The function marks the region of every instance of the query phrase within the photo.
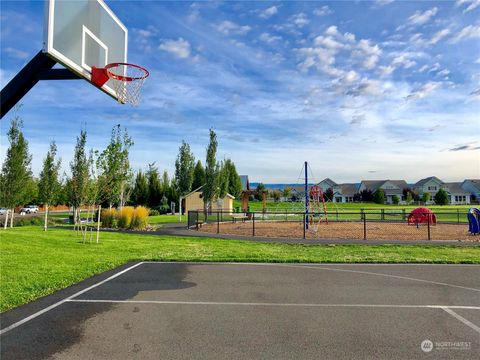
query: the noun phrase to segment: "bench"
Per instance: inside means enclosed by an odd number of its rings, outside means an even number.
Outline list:
[[[199,220],[198,219],[195,223],[196,227],[197,230],[202,227],[202,226],[204,222],[205,221]]]
[[[249,217],[244,214],[232,214],[231,216],[234,223],[238,220],[242,220],[242,222],[245,222],[248,218]]]

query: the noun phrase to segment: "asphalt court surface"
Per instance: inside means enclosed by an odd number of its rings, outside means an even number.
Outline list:
[[[132,265],[51,304],[39,312],[23,315],[1,327],[1,359],[195,359],[373,359],[478,359],[480,352],[480,266],[472,265],[288,264],[179,263],[144,262]]]

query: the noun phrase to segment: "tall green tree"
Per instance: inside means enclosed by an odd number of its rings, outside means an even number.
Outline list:
[[[85,130],[81,130],[80,134],[77,138],[73,159],[70,163],[71,175],[69,182],[69,199],[70,204],[74,209],[74,217],[76,223],[77,221],[77,209],[81,206],[85,204],[88,198],[89,186],[89,180],[90,168],[89,160],[87,157],[86,146],[87,134]]]
[[[436,204],[441,205],[446,205],[449,203],[448,194],[444,189],[439,189],[437,193],[435,194],[434,199]]]
[[[205,216],[207,213],[207,208],[210,204],[210,209],[213,200],[217,194],[218,190],[218,166],[216,158],[217,148],[218,147],[217,136],[214,130],[210,129],[209,135],[210,139],[207,149],[205,173],[206,177],[205,185],[203,189],[203,197]]]
[[[243,188],[240,177],[237,172],[236,167],[232,160],[228,158],[225,162],[225,166],[227,167],[229,180],[228,181],[228,193],[229,193],[237,198],[237,199],[240,198],[243,191]]]
[[[195,164],[195,159],[193,153],[191,152],[189,144],[184,141],[182,141],[177,158],[175,164],[175,174],[177,189],[177,191],[181,197],[182,196],[188,193],[192,190],[193,176]]]
[[[198,189],[200,187],[204,185],[206,180],[205,177],[205,170],[200,160],[198,160],[194,169],[193,176],[192,190]]]
[[[383,189],[379,188],[373,194],[373,201],[378,204],[384,204],[385,202],[385,193]]]
[[[104,199],[108,203],[110,207],[117,205],[122,208],[128,199],[131,181],[133,176],[129,161],[129,150],[134,144],[126,129],[121,129],[120,125],[116,125],[112,130],[110,143],[107,147],[100,155],[98,159],[98,167],[100,170],[100,174],[99,178]]]
[[[431,194],[427,192],[424,192],[422,196],[422,199],[423,203],[427,203],[430,199],[431,198]]]
[[[45,217],[44,230],[47,231],[48,217],[48,206],[54,203],[56,203],[59,197],[61,189],[61,184],[59,174],[62,160],[57,158],[57,147],[54,141],[52,142],[43,163],[43,167],[40,176],[38,185],[39,193],[39,201],[43,203],[45,208]]]
[[[13,208],[17,206],[21,205],[30,200],[29,197],[31,196],[29,186],[24,186],[33,182],[31,168],[31,156],[28,149],[28,143],[22,132],[23,123],[18,113],[15,113],[10,125],[7,135],[9,143],[9,148],[7,149],[6,156],[2,168],[0,180],[0,193],[2,205],[12,210],[11,226],[13,226]]]
[[[144,173],[140,170],[137,174],[135,179],[135,183],[132,192],[131,196],[131,200],[134,205],[140,205],[144,206],[148,204],[149,194],[149,188],[147,178]]]
[[[265,186],[261,181],[257,186],[256,188],[256,192],[255,197],[257,200],[263,200],[263,195],[261,195],[265,192],[267,192],[267,190]]]
[[[218,191],[217,195],[219,199],[223,199],[226,195],[228,193],[229,187],[229,168],[227,164],[226,166],[226,161],[222,161],[219,166],[218,179]]]
[[[154,163],[148,165],[148,169],[146,174],[148,185],[148,199],[147,203],[150,208],[154,208],[160,206],[163,195],[162,184],[160,180],[158,169]]]

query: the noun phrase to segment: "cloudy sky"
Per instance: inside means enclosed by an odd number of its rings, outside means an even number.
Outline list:
[[[304,2],[210,2],[106,1],[129,29],[129,61],[143,65],[152,72],[145,85],[140,106],[136,108],[120,105],[84,81],[41,82],[22,101],[21,113],[33,158],[33,169],[37,174],[50,141],[56,140],[66,169],[71,158],[76,137],[82,127],[87,129],[90,147],[101,149],[107,144],[111,127],[118,123],[127,127],[135,142],[131,157],[135,170],[153,162],[171,172],[181,139],[191,144],[197,158],[204,159],[209,127],[213,127],[219,135],[219,157],[232,157],[240,173],[249,175],[252,181],[275,182],[296,182],[304,160],[309,161],[316,180],[329,177],[338,182],[388,178],[413,181],[432,174],[451,182],[480,176],[480,1],[381,1]],[[5,1],[1,0],[1,84],[2,88],[42,47],[43,1]],[[1,151],[4,158],[10,113],[1,122]]]

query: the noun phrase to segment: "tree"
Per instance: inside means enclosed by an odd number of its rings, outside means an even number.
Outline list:
[[[333,202],[333,197],[334,195],[333,190],[331,187],[327,189],[324,194],[324,199],[325,201],[329,201]]]
[[[5,160],[2,166],[0,181],[0,193],[2,205],[12,210],[12,214],[10,226],[13,226],[13,211],[14,207],[21,205],[30,200],[31,192],[32,175],[31,168],[31,156],[28,150],[28,144],[21,130],[23,126],[23,123],[17,112],[15,114],[10,125],[7,135],[10,145],[6,153]]]
[[[378,204],[384,204],[385,202],[385,193],[383,189],[379,188],[373,194],[373,201]]]
[[[205,177],[205,185],[203,189],[203,197],[205,217],[207,213],[207,206],[210,205],[217,194],[218,178],[218,166],[216,158],[217,147],[218,145],[217,136],[213,129],[210,129],[210,139],[209,144],[207,148],[206,160]]]
[[[134,205],[140,205],[144,206],[147,205],[149,197],[149,188],[147,179],[144,173],[140,170],[137,174],[135,179],[135,183],[132,192],[131,196],[131,200]]]
[[[413,197],[411,192],[407,192],[406,199],[406,201],[407,205],[411,204],[413,200]]]
[[[424,192],[422,196],[422,199],[423,203],[427,203],[430,199],[431,198],[431,194],[427,192]]]
[[[360,196],[360,200],[363,202],[369,202],[374,201],[374,196],[371,190],[367,189],[363,189],[359,194]]]
[[[182,140],[182,145],[180,146],[178,155],[175,164],[175,175],[177,187],[177,191],[181,197],[182,196],[188,193],[192,190],[193,176],[194,174],[195,160],[194,156],[191,151],[189,144]]]
[[[271,195],[275,202],[278,202],[279,201],[281,196],[281,192],[277,190],[273,190],[271,193]]]
[[[393,194],[392,199],[393,204],[398,205],[400,201],[400,200],[399,196],[395,195],[394,196]]]
[[[444,189],[439,189],[437,193],[435,194],[434,199],[436,204],[441,205],[446,205],[449,203],[448,194]]]
[[[220,165],[219,171],[218,174],[218,187],[217,196],[219,199],[223,199],[226,195],[228,193],[229,185],[229,167],[227,166],[225,161],[222,161]]]
[[[77,222],[77,210],[80,206],[84,205],[87,200],[88,195],[89,177],[89,160],[88,160],[85,147],[86,145],[87,134],[85,130],[81,130],[79,137],[78,135],[74,153],[74,157],[70,165],[71,173],[71,177],[69,181],[69,201],[74,210],[74,217],[75,225]]]
[[[61,163],[61,159],[56,159],[57,149],[55,142],[52,142],[43,163],[43,167],[41,172],[38,186],[39,190],[39,200],[45,205],[45,217],[44,230],[47,231],[48,217],[48,206],[56,202],[58,198],[61,188],[61,184],[59,178],[59,174]]]
[[[200,160],[198,160],[196,165],[194,169],[193,175],[192,190],[193,190],[197,189],[205,184],[205,170]]]
[[[237,199],[241,197],[243,190],[242,182],[241,181],[240,177],[237,172],[236,167],[232,160],[228,159],[225,162],[225,166],[227,167],[229,180],[228,181],[228,193],[232,195],[237,198]]]
[[[291,192],[291,188],[289,187],[285,187],[282,194],[286,201],[287,200],[290,198]]]
[[[130,167],[129,158],[129,150],[134,144],[126,129],[122,130],[120,125],[116,125],[112,130],[110,143],[107,147],[100,155],[98,159],[98,167],[100,171],[99,179],[101,183],[102,194],[104,199],[108,203],[110,207],[117,205],[122,208],[128,199],[129,191],[129,187],[133,174]]]
[[[255,197],[257,200],[263,200],[263,196],[262,194],[267,191],[265,186],[264,184],[260,182],[257,186],[256,188],[256,192]]]
[[[158,169],[154,163],[148,165],[149,167],[147,172],[148,192],[148,199],[147,203],[150,208],[158,207],[161,203],[162,195],[163,197],[162,185],[160,181]]]

